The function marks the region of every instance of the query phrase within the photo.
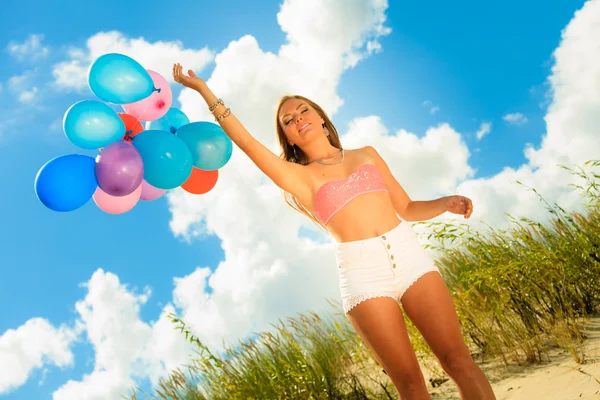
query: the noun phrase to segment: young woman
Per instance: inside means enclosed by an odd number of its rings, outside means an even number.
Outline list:
[[[412,201],[392,174],[386,163],[372,146],[349,150],[342,149],[336,129],[323,109],[313,102],[301,96],[286,96],[281,99],[276,116],[276,128],[282,152],[279,158],[249,133],[224,103],[213,94],[206,84],[190,70],[185,75],[180,64],[174,64],[173,75],[175,81],[198,92],[205,100],[216,120],[231,139],[273,182],[285,192],[288,203],[326,229],[336,241],[335,248],[344,311],[359,335],[383,367],[397,389],[401,399],[429,399],[427,388],[405,326],[402,309],[418,328],[446,371],[457,385],[463,399],[495,399],[491,386],[483,373],[475,363],[462,337],[458,318],[449,292],[436,266],[421,246],[407,221],[429,220],[447,211],[469,218],[473,210],[472,202],[464,196],[451,196],[429,201]]]

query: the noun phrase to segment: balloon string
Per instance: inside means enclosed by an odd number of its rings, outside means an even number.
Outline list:
[[[169,113],[167,112],[168,113],[164,116],[168,123],[170,127],[170,132],[173,134],[175,134],[177,130],[171,123],[167,115]]]
[[[138,118],[136,118],[136,123],[141,123],[140,121],[140,117],[143,116],[150,106],[151,105],[149,101],[142,113],[140,113]],[[124,139],[127,140],[129,135],[129,139],[133,140],[135,137],[136,136],[131,136],[128,134],[126,134]],[[146,126],[142,125],[143,129],[145,129],[145,127]],[[129,132],[133,133],[132,131]]]

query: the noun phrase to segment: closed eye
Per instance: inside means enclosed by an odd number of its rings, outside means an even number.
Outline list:
[[[308,108],[304,108],[301,110],[301,114],[302,114],[308,111]],[[291,118],[290,120],[284,121],[284,125],[289,125],[289,124],[292,120]]]

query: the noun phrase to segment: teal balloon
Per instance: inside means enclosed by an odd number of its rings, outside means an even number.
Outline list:
[[[91,90],[98,98],[106,102],[117,104],[127,104],[139,101],[150,96],[155,89],[153,81],[149,73],[138,62],[131,58],[122,54],[114,53],[109,53],[101,56],[92,63],[88,71],[88,83]]]
[[[232,140],[228,137],[220,126],[209,122],[194,122],[183,126],[178,129],[176,134],[181,140],[187,144],[190,149],[193,156],[194,166],[202,170],[216,170],[221,168],[228,162],[231,157],[233,149]]]
[[[97,149],[108,145],[123,138],[126,132],[124,124],[122,120],[114,110],[106,104],[95,100],[86,100],[73,104],[66,112],[63,119],[63,130],[68,139],[75,145],[84,149]]]
[[[49,161],[40,168],[35,179],[34,185],[35,193],[40,202],[53,211],[65,212],[72,211],[82,206],[90,200],[97,188],[97,181],[95,175],[95,169],[96,163],[95,159],[89,156],[76,154],[71,154],[54,158]]]
[[[171,107],[165,115],[159,119],[152,121],[147,122],[145,128],[147,130],[162,130],[173,133],[176,133],[178,129],[182,126],[190,123],[189,118],[179,109]]]
[[[193,161],[191,151],[185,143],[172,133],[160,130],[145,130],[133,137],[133,144],[138,150],[141,155],[144,166],[144,180],[151,185],[157,188],[166,190],[175,188],[181,185],[188,179],[192,172]]]

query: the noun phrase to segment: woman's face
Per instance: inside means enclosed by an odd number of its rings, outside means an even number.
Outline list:
[[[323,130],[322,126],[324,122],[323,118],[308,103],[303,100],[294,98],[286,101],[281,108],[279,114],[279,122],[289,141],[295,144],[300,144],[310,138],[311,134],[320,133],[322,134]]]

